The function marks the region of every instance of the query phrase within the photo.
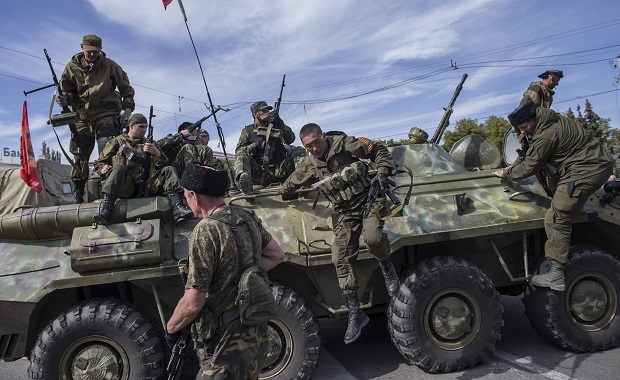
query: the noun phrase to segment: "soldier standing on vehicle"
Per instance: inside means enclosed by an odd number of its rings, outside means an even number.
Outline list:
[[[513,180],[529,177],[544,169],[555,171],[550,175],[554,180],[550,185],[553,196],[551,205],[545,216],[545,228],[547,236],[545,247],[545,257],[550,261],[550,268],[547,273],[536,275],[531,279],[532,285],[549,288],[560,291],[565,290],[564,269],[568,260],[573,218],[583,207],[590,196],[606,182],[612,171],[612,160],[608,152],[598,139],[594,138],[573,120],[548,109],[536,106],[534,102],[528,101],[508,115],[508,119],[518,134],[523,134],[530,142],[524,159],[518,158],[513,165],[493,172],[496,176]]]
[[[191,131],[188,130],[193,124],[189,122],[184,122],[178,126],[178,133],[174,134],[170,134],[156,142],[167,158],[166,165],[170,165],[174,167],[179,177],[182,177],[185,168],[191,161],[198,161],[206,165],[217,167],[219,169],[221,165],[219,161],[214,158],[212,149],[203,143],[203,138],[200,136],[201,132],[199,127]]]
[[[73,135],[70,144],[70,150],[78,167],[87,175],[89,171],[88,163],[96,141],[98,148],[98,153],[101,153],[107,142],[119,134],[118,118],[126,112],[130,114],[135,109],[134,98],[135,91],[130,84],[127,75],[116,62],[108,58],[102,50],[102,39],[94,34],[88,34],[83,37],[81,47],[83,52],[77,53],[66,66],[59,81],[60,88],[63,92],[63,96],[58,96],[57,101],[60,106],[69,106],[71,110],[78,113],[79,120],[76,124],[77,136]],[[84,187],[88,178],[84,178],[76,170],[72,168],[72,180],[75,203],[84,203]],[[120,101],[114,93],[117,87],[121,97]]]
[[[238,306],[234,297],[227,297],[227,292],[236,295],[235,290],[241,274],[245,268],[258,260],[262,269],[270,270],[283,261],[285,257],[281,247],[263,227],[259,218],[252,212],[236,206],[227,206],[223,198],[229,184],[227,171],[215,169],[193,161],[187,167],[181,182],[189,205],[196,217],[202,218],[193,231],[189,250],[187,280],[184,293],[167,324],[166,342],[175,342],[177,334],[186,326],[192,324],[192,337],[197,347],[205,349],[201,359],[201,367],[197,379],[257,379],[260,371],[265,364],[269,348],[268,326],[266,322],[251,326],[242,324]]]
[[[294,160],[285,145],[293,143],[295,139],[295,133],[277,116],[274,121],[264,118],[273,107],[267,105],[266,101],[259,101],[252,104],[250,108],[254,120],[253,124],[246,126],[242,131],[235,152],[235,169],[239,186],[244,194],[253,194],[252,184],[258,184],[267,185],[273,183],[283,182],[295,169]],[[270,143],[273,144],[271,157],[268,164],[268,172],[264,173],[263,161],[266,142],[266,136],[264,132],[271,122],[272,128],[270,135]]]
[[[377,165],[378,174],[372,181],[378,180],[382,189],[388,188],[388,176],[394,174],[395,166],[387,147],[364,138],[356,138],[340,132],[323,133],[319,125],[311,123],[303,126],[300,132],[301,142],[310,154],[306,159],[282,185],[282,194],[291,193],[302,186],[310,186],[319,181],[317,187],[331,201],[339,215],[334,227],[335,238],[332,247],[332,261],[335,266],[339,285],[343,292],[343,297],[349,308],[348,325],[344,340],[347,344],[356,340],[361,334],[361,330],[369,321],[368,316],[361,310],[357,293],[358,287],[355,270],[353,266],[357,259],[360,236],[362,232],[370,254],[378,259],[390,296],[395,296],[399,287],[399,280],[394,267],[390,260],[390,244],[383,230],[384,221],[379,218],[388,213],[385,195],[378,197],[368,217],[363,219],[363,211],[371,184],[367,164],[361,160],[368,159]],[[348,183],[342,186],[343,181]]]
[[[558,85],[561,78],[563,78],[563,70],[548,70],[538,76],[543,81],[536,81],[531,83],[527,90],[523,93],[523,97],[520,104],[523,105],[530,99],[537,107],[550,108],[553,101],[553,96],[555,93],[553,89]]]
[[[143,195],[138,193],[142,182],[146,180],[144,186],[144,196],[148,196],[165,194],[169,197],[173,208],[173,215],[175,220],[192,216],[192,211],[183,204],[183,195],[181,186],[175,170],[170,166],[165,166],[166,158],[156,144],[148,142],[144,138],[148,125],[147,119],[143,114],[136,113],[129,118],[128,129],[127,133],[114,138],[107,143],[95,165],[100,174],[106,178],[102,188],[103,200],[100,206],[100,212],[93,216],[93,220],[101,224],[108,224],[111,220],[115,202],[117,198],[131,198]],[[152,164],[150,173],[145,174],[146,154],[150,154]]]

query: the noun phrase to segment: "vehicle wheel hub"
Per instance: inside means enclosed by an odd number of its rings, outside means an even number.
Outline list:
[[[61,364],[61,368],[67,368],[69,376],[64,375],[61,370],[61,378],[66,379],[89,380],[103,380],[126,379],[128,374],[123,373],[123,362],[129,360],[120,346],[114,342],[103,337],[99,340],[91,337],[91,340],[85,339],[79,341],[75,343],[68,349],[63,357]]]
[[[441,337],[448,340],[458,339],[471,330],[471,326],[472,316],[468,306],[464,301],[455,297],[446,297],[435,304],[431,311],[432,324],[435,332]]]
[[[291,359],[294,349],[293,345],[294,345],[293,339],[289,330],[283,323],[276,319],[269,321],[268,337],[270,344],[265,365],[261,372],[260,379],[273,379],[277,378],[281,371],[287,366]]]
[[[455,288],[445,289],[434,296],[427,304],[424,316],[425,320],[424,324],[427,336],[439,347],[446,350],[459,350],[466,346],[474,340],[481,326],[481,319],[477,316],[481,315],[480,306],[474,296],[465,289]]]
[[[606,277],[595,273],[585,273],[573,280],[567,291],[568,295],[566,298],[567,308],[570,312],[571,319],[581,328],[587,331],[594,331],[599,330],[607,326],[615,316],[617,307],[617,297],[614,286],[609,281]]]

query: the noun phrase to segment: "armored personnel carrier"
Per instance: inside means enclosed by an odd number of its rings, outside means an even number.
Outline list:
[[[620,340],[619,200],[601,204],[602,189],[593,196],[573,226],[571,257],[566,269],[566,291],[559,292],[528,286],[528,276],[546,269],[544,215],[551,202],[534,178],[502,183],[489,169],[467,170],[433,141],[390,148],[395,161],[405,173],[396,175],[394,192],[406,205],[384,225],[392,248],[392,259],[403,282],[396,297],[388,297],[377,260],[371,258],[363,242],[357,264],[360,298],[366,313],[387,313],[391,340],[407,361],[429,372],[447,372],[473,366],[485,361],[494,349],[504,323],[500,294],[522,295],[528,317],[539,334],[553,344],[572,352],[589,352],[615,347]],[[0,358],[9,361],[28,356],[30,360],[29,374],[32,379],[121,379],[162,378],[167,362],[162,328],[183,292],[178,263],[188,255],[188,240],[197,218],[174,223],[167,197],[118,200],[113,214],[114,222],[105,226],[92,223],[99,201],[76,205],[19,205],[0,217]],[[231,192],[226,202],[254,210],[287,253],[287,260],[269,273],[279,315],[270,322],[271,351],[261,379],[309,379],[320,358],[319,318],[335,318],[347,316],[330,255],[334,210],[315,189],[299,189],[297,199],[283,199],[276,189],[256,187],[254,196]]]

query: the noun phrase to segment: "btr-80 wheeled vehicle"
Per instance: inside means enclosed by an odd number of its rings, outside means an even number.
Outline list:
[[[534,178],[502,182],[487,169],[468,171],[437,144],[432,142],[390,147],[395,162],[405,173],[396,175],[394,193],[406,205],[384,224],[402,285],[396,297],[388,297],[378,262],[369,255],[362,240],[356,267],[360,286],[359,296],[366,313],[387,313],[392,342],[408,361],[431,373],[457,370],[483,362],[494,351],[503,323],[500,294],[523,295],[527,316],[540,335],[557,346],[573,352],[595,351],[615,347],[620,340],[620,267],[619,200],[601,206],[602,190],[593,195],[573,226],[571,256],[566,268],[566,290],[561,292],[528,286],[528,276],[546,270],[544,216],[551,202]],[[122,379],[163,378],[167,360],[162,328],[183,292],[178,262],[188,256],[188,242],[197,218],[174,223],[168,198],[155,197],[117,201],[110,225],[92,224],[100,201],[78,205],[26,206],[0,216],[0,356],[5,362],[30,356],[29,376],[36,379]],[[270,322],[271,351],[262,379],[308,379],[319,362],[320,342],[318,318],[347,316],[330,254],[335,214],[325,198],[313,189],[299,189],[297,199],[284,200],[276,188],[255,188],[254,196],[231,192],[226,202],[254,210],[287,253],[286,261],[269,272],[279,315]]]

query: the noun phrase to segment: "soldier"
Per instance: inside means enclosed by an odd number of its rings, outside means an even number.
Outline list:
[[[361,330],[369,321],[368,316],[361,310],[357,293],[358,287],[354,265],[358,256],[359,239],[362,232],[370,254],[378,259],[390,296],[395,296],[399,287],[399,280],[394,267],[390,260],[390,244],[383,230],[383,221],[379,218],[386,215],[387,207],[385,196],[378,197],[368,217],[364,220],[363,211],[371,183],[378,180],[382,189],[388,188],[388,177],[396,170],[390,153],[384,146],[364,138],[356,138],[340,132],[330,132],[325,135],[317,124],[311,123],[303,126],[300,132],[300,139],[310,155],[283,184],[281,190],[283,194],[291,193],[301,186],[310,186],[319,180],[317,187],[331,201],[339,215],[334,227],[335,238],[332,247],[332,261],[335,265],[338,282],[349,310],[348,325],[344,340],[348,344],[356,340],[361,334]],[[377,165],[378,174],[371,182],[364,159],[368,159]]]
[[[414,128],[411,128],[408,134],[410,144],[422,144],[427,142],[428,140],[428,133],[425,131],[417,127],[412,127]]]
[[[117,198],[129,198],[143,195],[139,193],[142,182],[147,178],[144,188],[144,196],[165,194],[169,197],[173,207],[173,215],[175,220],[192,216],[192,211],[183,204],[183,194],[176,172],[172,166],[164,166],[167,159],[156,144],[147,142],[144,137],[148,126],[146,116],[136,113],[129,118],[128,132],[116,137],[107,143],[95,165],[101,175],[107,177],[102,188],[103,198],[99,213],[93,216],[93,220],[101,224],[108,224],[111,220],[115,202]],[[145,168],[145,153],[151,154],[151,174],[145,176],[143,172]]]
[[[228,185],[228,172],[193,162],[188,165],[181,181],[189,205],[196,217],[203,218],[194,228],[190,243],[187,281],[184,293],[167,324],[166,342],[176,342],[175,334],[192,323],[192,336],[197,347],[204,347],[201,357],[201,367],[197,379],[258,379],[259,372],[265,364],[269,350],[269,340],[267,323],[250,326],[241,323],[239,311],[235,298],[225,297],[228,289],[234,289],[245,266],[250,265],[260,257],[260,267],[268,271],[283,261],[285,256],[280,246],[263,227],[260,220],[253,212],[237,206],[227,206],[223,199]],[[208,320],[214,321],[214,329],[207,328]],[[212,315],[218,311],[222,310],[221,315]]]
[[[92,34],[84,35],[81,47],[83,52],[75,54],[71,60],[66,66],[59,81],[59,85],[64,94],[56,99],[60,106],[68,105],[73,111],[78,113],[79,120],[76,124],[77,135],[72,136],[70,143],[70,150],[74,155],[77,166],[81,168],[82,174],[72,168],[72,178],[75,203],[84,203],[84,187],[88,178],[83,178],[81,174],[88,175],[88,163],[96,140],[98,148],[98,153],[101,153],[107,142],[119,134],[118,125],[118,118],[126,112],[130,114],[135,109],[134,98],[134,90],[130,84],[127,75],[117,63],[107,57],[102,50],[102,41],[100,37]],[[117,87],[120,93],[120,103],[115,92]]]
[[[221,164],[214,157],[212,149],[205,144],[202,144],[203,138],[199,136],[201,132],[199,127],[189,132],[188,128],[194,124],[189,122],[185,122],[179,125],[177,134],[170,134],[156,142],[167,158],[166,165],[170,165],[174,167],[179,177],[181,177],[188,163],[194,161],[198,161],[206,165],[212,166],[220,168]]]
[[[255,122],[242,130],[235,152],[236,158],[235,169],[239,186],[244,194],[253,194],[252,184],[258,184],[267,185],[272,183],[284,181],[293,171],[295,167],[293,158],[284,144],[291,144],[295,139],[294,132],[278,117],[274,120],[265,117],[273,107],[267,105],[266,101],[258,101],[251,105],[250,109]],[[265,148],[266,134],[269,124],[273,125],[270,134],[270,144],[272,144],[272,153],[268,160],[268,172],[264,173]]]
[[[560,291],[565,290],[564,267],[568,260],[573,218],[582,208],[590,196],[607,181],[612,171],[612,161],[608,152],[598,139],[594,138],[574,121],[551,110],[536,106],[534,102],[528,101],[508,115],[508,119],[518,134],[524,134],[523,138],[530,139],[525,158],[516,160],[513,165],[503,169],[494,171],[493,174],[501,178],[520,179],[534,175],[544,167],[553,169],[554,183],[550,189],[553,193],[552,203],[545,216],[545,228],[547,236],[545,247],[545,255],[551,264],[548,272],[534,276],[531,280],[532,285],[549,288]]]
[[[536,81],[531,83],[527,90],[523,93],[523,97],[520,104],[525,104],[528,100],[532,100],[537,107],[550,108],[553,100],[554,91],[553,90],[558,84],[563,75],[563,71],[559,70],[548,70],[538,76],[543,81]]]

